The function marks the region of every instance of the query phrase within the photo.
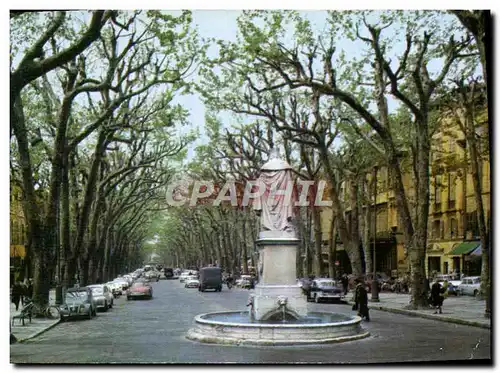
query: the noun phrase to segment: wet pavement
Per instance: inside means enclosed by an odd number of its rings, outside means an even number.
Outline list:
[[[115,300],[115,307],[107,313],[100,313],[92,320],[71,321],[62,323],[30,341],[10,346],[11,363],[261,363],[372,363],[444,360],[490,359],[491,330],[469,326],[453,324],[372,310],[371,315],[372,321],[363,325],[372,335],[366,339],[338,344],[309,346],[273,347],[244,347],[201,344],[187,340],[184,336],[192,324],[194,316],[201,313],[244,310],[250,293],[246,290],[224,288],[222,292],[199,292],[195,289],[187,289],[177,280],[164,280],[153,284],[154,296],[152,300],[127,301],[125,296]],[[327,311],[354,314],[348,304],[310,304],[310,311]]]

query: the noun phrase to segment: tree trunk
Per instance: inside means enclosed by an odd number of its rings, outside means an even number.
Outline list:
[[[472,179],[477,212],[477,219],[482,250],[481,284],[481,291],[486,297],[485,317],[490,317],[491,312],[489,299],[490,291],[489,244],[489,232],[486,225],[485,212],[482,196],[482,177],[481,179],[482,164],[481,157],[478,150],[475,134],[475,130],[473,114],[472,110],[466,110],[467,142],[470,155]]]
[[[19,94],[16,96],[11,95],[11,113],[10,115],[11,125],[18,144],[19,160],[23,182],[24,198],[23,205],[26,216],[26,220],[28,228],[29,241],[31,258],[33,258],[33,299],[37,304],[48,304],[50,280],[45,267],[45,249],[43,241],[43,229],[41,212],[37,202],[34,186],[33,173],[29,149],[28,134],[26,128],[22,102]]]
[[[335,220],[332,216],[332,218],[330,226],[329,251],[328,255],[329,263],[329,274],[330,278],[334,279],[337,278],[336,268],[335,264],[336,260],[336,248],[337,244],[336,239],[337,233],[335,225]]]
[[[322,243],[321,220],[321,216],[319,207],[312,206],[312,214],[314,229],[314,237],[315,247],[313,264],[314,266],[314,273],[318,276],[323,276],[323,270],[322,247]]]

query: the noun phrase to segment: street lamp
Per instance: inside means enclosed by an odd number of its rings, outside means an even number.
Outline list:
[[[373,166],[372,177],[374,188],[374,215],[373,250],[373,276],[371,288],[371,302],[380,302],[379,295],[379,291],[376,270],[376,241],[377,219],[377,200],[376,202],[377,196],[377,166]]]

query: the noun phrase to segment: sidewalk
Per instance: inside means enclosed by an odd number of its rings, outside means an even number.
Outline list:
[[[428,310],[411,310],[404,308],[409,305],[410,296],[407,294],[398,294],[381,292],[379,295],[380,302],[373,302],[369,301],[369,308],[374,309],[424,318],[459,324],[468,325],[489,329],[491,329],[491,320],[484,317],[485,304],[485,300],[478,300],[471,296],[450,296],[445,299],[442,310],[443,314],[434,314],[435,310],[429,308]],[[348,299],[349,304],[353,304],[351,295]],[[372,297],[369,293],[369,299]]]
[[[15,309],[15,305],[12,303],[10,303],[10,315],[9,319],[10,331],[16,338],[18,343],[26,341],[35,337],[39,335],[58,324],[61,321],[58,319],[55,320],[38,318],[33,318],[30,324],[29,319],[25,319],[25,324],[23,327],[21,319],[14,320],[14,324],[12,327],[12,317],[19,314],[22,307],[20,303],[18,312]],[[55,304],[55,291],[51,291],[49,297],[49,304]]]

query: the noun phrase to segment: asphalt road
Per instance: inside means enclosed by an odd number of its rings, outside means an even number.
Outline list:
[[[107,313],[100,313],[92,320],[71,321],[62,323],[29,342],[11,345],[11,363],[255,363],[373,363],[447,360],[490,359],[491,330],[399,315],[380,311],[370,311],[372,321],[363,325],[372,333],[370,337],[362,340],[328,345],[280,347],[244,347],[201,344],[187,340],[184,336],[192,324],[194,316],[200,313],[244,309],[248,298],[248,290],[224,288],[221,293],[209,292],[200,293],[195,289],[186,289],[176,280],[163,280],[154,284],[154,299],[148,300],[126,301],[125,296],[115,301],[115,307]],[[350,306],[343,304],[310,304],[312,309],[353,314]]]

